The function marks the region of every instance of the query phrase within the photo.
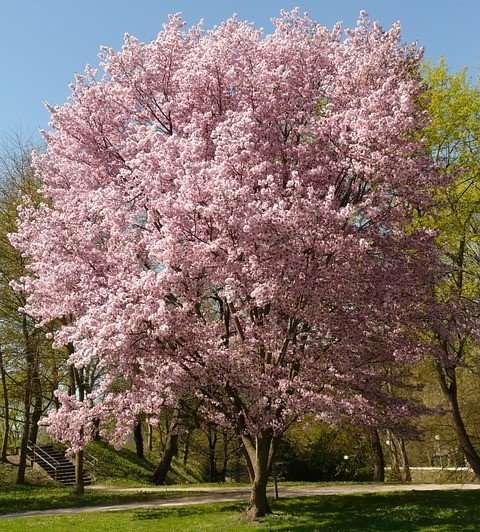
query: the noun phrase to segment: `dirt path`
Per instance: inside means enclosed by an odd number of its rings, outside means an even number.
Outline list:
[[[18,517],[59,515],[98,512],[113,511],[122,511],[138,509],[147,509],[163,507],[185,506],[199,504],[207,504],[219,502],[228,502],[247,499],[249,492],[249,488],[228,488],[216,487],[203,488],[199,487],[193,488],[173,488],[169,486],[162,488],[109,488],[109,491],[136,492],[188,491],[193,492],[199,492],[199,495],[189,496],[178,498],[164,498],[143,503],[136,502],[113,505],[91,506],[86,507],[53,509],[22,512],[0,515],[0,518],[14,518]],[[280,497],[292,497],[322,495],[344,495],[349,494],[412,491],[447,490],[480,490],[480,484],[367,484],[363,485],[336,485],[331,487],[323,485],[318,487],[312,486],[279,486]],[[272,490],[268,489],[272,495]]]

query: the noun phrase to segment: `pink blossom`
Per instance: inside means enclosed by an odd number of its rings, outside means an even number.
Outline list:
[[[401,44],[398,24],[385,32],[362,14],[358,26],[344,33],[339,25],[330,30],[296,11],[281,14],[271,35],[264,36],[252,25],[233,18],[211,30],[187,29],[179,16],[172,16],[154,41],[144,44],[127,34],[121,51],[103,49],[100,73],[89,68],[73,82],[71,98],[61,107],[52,108],[46,153],[35,153],[34,164],[49,203],[21,208],[19,231],[11,240],[28,257],[30,274],[22,283],[29,295],[27,311],[44,322],[61,318],[66,324],[55,336],[56,345],[74,344],[73,362],[79,366],[98,360],[104,372],[103,382],[85,405],[60,394],[62,407],[47,418],[52,434],[79,449],[91,434],[91,419],[100,419],[115,442],[121,442],[140,413],[156,417],[162,408],[189,394],[200,398],[204,415],[253,437],[265,429],[279,436],[293,420],[312,412],[331,422],[345,415],[364,423],[382,424],[411,412],[402,401],[387,395],[388,368],[413,363],[427,351],[414,332],[422,327],[429,303],[428,284],[432,262],[432,236],[420,231],[404,232],[415,207],[427,207],[436,176],[416,133],[426,120],[416,103],[420,88],[417,70],[422,52]]]

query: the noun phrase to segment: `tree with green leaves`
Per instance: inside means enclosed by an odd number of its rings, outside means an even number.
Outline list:
[[[38,185],[30,163],[30,149],[17,138],[3,146],[0,158],[0,355],[1,398],[0,407],[2,411],[3,428],[1,452],[1,460],[6,461],[14,423],[21,427],[20,451],[17,483],[24,483],[27,458],[27,446],[29,441],[36,442],[38,434],[39,421],[55,400],[53,392],[58,386],[65,371],[65,353],[52,349],[51,342],[47,337],[48,328],[40,327],[23,309],[26,303],[26,295],[18,284],[26,273],[25,261],[17,250],[10,243],[9,234],[16,231],[17,209],[27,196],[33,202],[39,202]]]
[[[480,456],[472,441],[462,413],[459,384],[461,373],[479,369],[480,330],[479,326],[480,302],[480,93],[480,86],[471,81],[466,70],[453,74],[449,72],[445,62],[441,61],[438,66],[426,66],[425,75],[426,90],[423,96],[424,104],[430,115],[431,122],[424,132],[439,169],[448,177],[454,176],[454,182],[437,194],[438,206],[433,212],[422,217],[424,222],[438,231],[437,242],[442,251],[441,272],[434,288],[438,304],[439,317],[433,329],[437,347],[435,366],[441,390],[449,406],[459,445],[476,476],[480,479]]]

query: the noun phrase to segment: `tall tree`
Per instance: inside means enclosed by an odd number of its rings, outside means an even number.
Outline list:
[[[17,483],[24,483],[27,455],[27,448],[32,422],[32,391],[34,375],[38,370],[37,341],[38,335],[34,328],[34,322],[22,309],[26,303],[25,294],[12,288],[12,283],[18,281],[25,272],[24,260],[8,241],[8,233],[16,231],[16,210],[20,203],[24,194],[34,194],[35,186],[28,149],[21,145],[4,147],[0,162],[1,166],[0,203],[0,324],[5,351],[6,344],[19,358],[10,357],[10,370],[14,372],[23,392],[22,417],[22,432]],[[2,374],[4,380],[9,371],[3,360]],[[6,419],[9,415],[6,411],[10,404],[4,401]],[[4,441],[8,438],[6,434]]]
[[[265,37],[252,25],[233,18],[208,32],[196,27],[188,31],[179,17],[173,15],[153,43],[145,45],[128,35],[121,52],[103,49],[104,77],[98,79],[91,69],[77,78],[68,104],[52,109],[52,131],[46,134],[47,151],[35,156],[35,167],[44,182],[43,191],[50,203],[22,210],[20,231],[12,240],[30,260],[28,311],[43,321],[70,316],[69,324],[55,335],[56,346],[73,342],[77,367],[99,359],[106,372],[91,405],[60,393],[61,409],[49,417],[50,433],[79,450],[93,434],[93,419],[101,419],[117,442],[130,432],[140,413],[151,417],[189,393],[201,399],[202,416],[235,431],[242,440],[253,487],[247,514],[253,519],[270,512],[265,489],[279,439],[292,422],[312,412],[331,423],[346,415],[367,425],[412,412],[406,400],[388,395],[386,366],[410,364],[425,352],[413,329],[421,326],[430,295],[425,287],[430,276],[432,238],[421,228],[405,231],[415,208],[426,208],[435,174],[416,132],[423,124],[423,111],[418,107],[420,51],[401,45],[398,24],[385,32],[362,14],[357,26],[344,35],[338,25],[332,31],[294,10],[277,18],[273,34]]]
[[[385,462],[383,450],[380,437],[379,432],[376,427],[370,427],[370,441],[372,449],[372,453],[374,461],[373,481],[384,482],[385,476]]]
[[[480,254],[478,244],[480,228],[480,87],[470,81],[466,71],[450,74],[444,60],[439,65],[426,68],[425,81],[428,89],[423,96],[424,103],[431,117],[431,122],[425,131],[432,152],[441,171],[446,175],[455,177],[453,183],[438,195],[439,207],[434,214],[424,218],[424,222],[439,231],[437,242],[442,252],[442,262],[444,267],[435,287],[441,317],[434,328],[434,335],[437,342],[436,369],[441,390],[449,406],[459,445],[476,476],[480,479],[480,456],[471,439],[461,408],[460,374],[473,370],[478,371],[480,299]]]
[[[21,286],[21,280],[27,273],[24,259],[9,241],[9,234],[16,231],[17,209],[27,197],[34,204],[39,203],[38,184],[31,165],[30,147],[15,137],[1,147],[0,154],[0,330],[2,357],[0,370],[1,374],[4,418],[5,422],[2,449],[2,459],[6,459],[9,434],[10,409],[14,409],[16,422],[21,426],[20,452],[17,483],[24,483],[27,458],[27,446],[29,441],[36,442],[39,420],[54,398],[53,393],[60,381],[62,361],[66,358],[61,351],[53,352],[44,327],[38,327],[34,319],[25,311],[26,295]]]
[[[3,402],[3,410],[4,430],[0,455],[0,460],[3,462],[7,462],[8,447],[10,432],[10,415],[9,392],[7,382],[7,375],[5,366],[4,355],[2,348],[0,348],[0,373],[2,386]]]

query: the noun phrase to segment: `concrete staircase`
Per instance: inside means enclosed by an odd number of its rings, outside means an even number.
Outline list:
[[[40,446],[29,444],[27,450],[28,456],[32,462],[37,464],[53,479],[63,485],[68,486],[75,484],[75,466],[70,460],[66,458],[64,452],[50,445]],[[92,482],[92,478],[86,471],[83,474],[84,485],[90,485]]]

